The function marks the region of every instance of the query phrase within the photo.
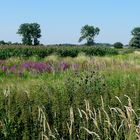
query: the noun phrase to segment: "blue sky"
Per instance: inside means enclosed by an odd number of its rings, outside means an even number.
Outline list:
[[[42,31],[42,35],[41,42],[45,44],[66,43],[77,43],[78,39],[79,39],[81,27],[86,24],[93,25],[100,28],[100,35],[96,38],[96,42],[100,42],[113,43],[117,41],[123,42],[123,43],[127,44],[131,37],[131,30],[135,27],[140,26],[140,0],[1,0],[0,5],[0,40],[10,41],[14,42],[21,41],[21,37],[18,35],[16,33],[20,24],[29,22],[36,22],[40,24]]]

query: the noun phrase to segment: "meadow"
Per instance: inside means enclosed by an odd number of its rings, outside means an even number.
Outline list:
[[[4,55],[0,52],[1,61],[0,62],[0,140],[110,140],[133,140],[140,139],[140,124],[139,120],[140,116],[140,72],[140,52],[128,50],[118,52],[114,49],[108,51],[114,53],[99,53],[93,56],[94,52],[90,55],[90,50],[82,51],[78,52],[75,56],[67,55],[60,55],[56,53],[49,54],[42,57],[35,52],[31,55],[30,51],[24,51],[24,54],[28,54],[30,56],[20,55],[13,55],[19,49],[15,48]],[[5,52],[8,47],[0,49]],[[66,54],[70,54],[68,50]]]

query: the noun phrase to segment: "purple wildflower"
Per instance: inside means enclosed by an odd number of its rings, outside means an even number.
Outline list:
[[[8,66],[2,66],[1,69],[3,72],[7,72],[8,68]]]
[[[29,61],[31,62],[27,62],[21,65],[21,68],[29,71],[32,70],[33,70],[40,73],[45,72],[51,72],[52,70],[52,68],[50,64],[45,62],[33,62]]]
[[[14,66],[10,67],[9,72],[14,73],[16,73],[17,69],[17,65],[12,65]]]
[[[68,70],[66,69],[70,68],[70,65],[67,63],[63,61],[63,62],[60,63],[60,69],[63,71]]]

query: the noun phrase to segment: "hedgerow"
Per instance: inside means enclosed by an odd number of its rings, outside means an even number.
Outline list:
[[[85,54],[90,56],[92,55],[99,56],[110,55],[114,55],[118,54],[118,51],[114,49],[105,47],[101,47],[85,46],[84,47],[78,46],[74,46],[66,47],[62,46],[56,47],[57,46],[50,47],[46,47],[40,46],[36,47],[24,46],[1,46],[0,49],[0,59],[6,59],[12,57],[26,57],[35,56],[33,55],[43,58],[52,54],[57,54],[58,56],[65,57],[69,56],[71,57],[75,57],[80,53],[85,53]]]

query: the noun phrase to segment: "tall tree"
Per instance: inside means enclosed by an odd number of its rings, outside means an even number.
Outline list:
[[[37,23],[32,23],[30,24],[31,28],[31,34],[33,41],[34,46],[35,45],[39,45],[38,37],[39,39],[41,36],[41,32],[40,25]]]
[[[129,46],[135,48],[140,48],[140,27],[138,27],[134,28],[131,32],[131,33],[133,36],[129,43]]]
[[[93,45],[94,44],[94,40],[95,36],[99,34],[100,30],[98,27],[91,26],[87,25],[86,24],[83,28],[82,26],[81,33],[81,37],[79,38],[79,42],[83,41],[85,38],[87,42],[87,45]]]
[[[7,43],[3,40],[1,40],[0,43],[0,45],[5,45]]]
[[[19,28],[17,33],[21,35],[22,37],[22,43],[25,45],[38,45],[39,43],[38,38],[42,37],[41,36],[41,32],[40,25],[36,23],[23,23],[25,24],[21,24]]]
[[[22,37],[22,43],[25,45],[32,45],[31,32],[30,28],[30,24],[28,23],[23,23],[25,24],[21,24],[19,28],[17,33],[21,35]]]

